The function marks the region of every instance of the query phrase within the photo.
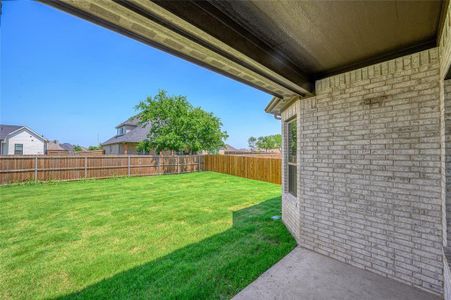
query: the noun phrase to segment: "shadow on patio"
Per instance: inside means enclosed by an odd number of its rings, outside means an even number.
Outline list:
[[[275,221],[270,218],[274,215],[280,215],[280,198],[276,197],[233,213],[233,227],[226,231],[175,251],[166,256],[117,274],[85,288],[80,291],[59,297],[56,299],[119,299],[142,298],[187,298],[194,299],[217,298],[230,298],[244,288],[270,267],[282,258],[295,247],[295,242],[280,220]]]

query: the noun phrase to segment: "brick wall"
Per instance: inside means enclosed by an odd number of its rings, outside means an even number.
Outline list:
[[[442,214],[443,232],[443,243],[449,258],[449,254],[451,243],[451,175],[451,147],[451,81],[449,72],[451,67],[451,2],[448,2],[444,21],[439,43],[440,76],[441,80],[441,93],[440,97],[442,114],[441,115],[442,145],[441,153],[442,155]],[[445,299],[451,299],[451,285],[450,270],[447,258],[444,253],[443,257],[444,265],[444,293]],[[444,80],[448,76],[448,80]]]
[[[443,191],[445,199],[445,214],[447,233],[444,237],[447,237],[447,244],[446,241],[444,246],[451,245],[451,176],[446,176],[447,174],[451,174],[451,80],[447,80],[443,82],[444,99],[442,106],[442,124],[443,128],[442,141],[442,153],[444,156],[443,165],[444,163],[444,169],[443,174],[446,174],[442,178],[442,183]]]
[[[297,203],[287,201],[288,197],[284,196],[283,207],[284,221],[295,234],[300,245],[331,257],[388,277],[437,293],[443,293],[443,242],[441,172],[440,81],[440,66],[437,49],[429,50],[324,79],[316,82],[316,96],[298,101],[282,114],[283,121],[295,113],[299,121],[298,190]],[[290,220],[297,217],[298,222]]]

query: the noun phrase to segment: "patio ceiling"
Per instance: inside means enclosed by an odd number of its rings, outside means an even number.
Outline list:
[[[314,81],[337,73],[354,69],[436,46],[439,33],[442,1],[363,1],[359,2],[327,1],[203,1],[95,0],[86,1],[70,0],[40,0],[45,3],[186,59],[265,91],[279,98],[314,94]]]

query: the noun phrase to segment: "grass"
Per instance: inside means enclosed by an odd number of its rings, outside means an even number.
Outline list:
[[[211,172],[148,177],[122,178],[99,180],[7,186],[0,187],[0,299],[134,299],[219,299],[230,298],[250,283],[294,248],[295,243],[279,219],[275,222],[270,216],[280,215],[280,186]]]

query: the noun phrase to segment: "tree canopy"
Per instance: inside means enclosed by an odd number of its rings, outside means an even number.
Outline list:
[[[205,111],[198,107],[194,107],[190,104],[185,96],[168,96],[165,90],[161,90],[154,97],[150,97],[136,105],[139,111],[138,115],[142,124],[151,124],[147,139],[139,144],[137,148],[138,152],[148,152],[153,149],[158,153],[162,151],[171,150],[176,152],[191,153],[196,153],[203,150],[210,151],[216,151],[224,145],[224,141],[228,136],[226,132],[221,130],[222,124],[220,119],[213,114]]]
[[[249,138],[248,141],[249,148],[252,150],[255,150],[256,148],[256,146],[257,138],[256,138],[252,136],[252,137]]]
[[[280,149],[281,147],[282,139],[280,134],[274,134],[276,135],[261,136],[257,138],[253,137],[248,138],[249,147],[253,150],[257,149],[259,150],[263,150],[267,151],[271,149]]]

